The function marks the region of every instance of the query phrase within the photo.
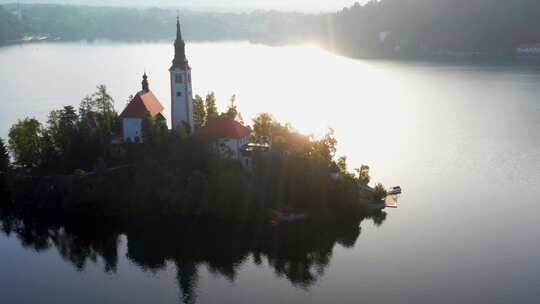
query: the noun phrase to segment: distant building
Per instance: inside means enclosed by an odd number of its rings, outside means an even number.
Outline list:
[[[518,56],[522,56],[526,57],[531,56],[540,56],[540,44],[532,44],[530,45],[522,45],[517,47],[516,49],[516,53]]]
[[[242,125],[242,124],[227,116],[222,116],[209,121],[207,125],[196,131],[198,135],[210,137],[215,140],[215,149],[222,155],[229,158],[240,161],[245,165],[246,158],[245,160],[241,151],[249,144],[251,133],[251,129]]]
[[[171,92],[171,125],[173,129],[175,129],[182,125],[189,127],[190,131],[194,130],[193,111],[192,85],[191,74],[191,68],[186,57],[185,48],[185,43],[182,37],[179,18],[177,20],[177,30],[176,39],[174,45],[175,49],[175,53],[172,65],[169,70],[170,74]]]
[[[122,127],[122,137],[124,142],[129,142],[140,143],[143,141],[142,132],[143,121],[146,115],[153,119],[160,120],[165,120],[165,117],[161,114],[164,109],[162,105],[149,88],[146,72],[143,76],[142,86],[142,90],[137,93],[122,112],[120,116]]]

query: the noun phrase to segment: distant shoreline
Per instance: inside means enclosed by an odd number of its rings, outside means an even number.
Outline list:
[[[540,58],[530,58],[511,56],[499,56],[481,55],[469,57],[462,57],[434,55],[383,56],[354,55],[349,52],[343,52],[320,46],[321,48],[330,52],[336,55],[358,60],[377,61],[387,61],[403,63],[419,63],[456,64],[468,66],[486,65],[507,66],[520,66],[527,67],[538,66],[540,69]],[[22,45],[52,43],[84,43],[91,44],[110,43],[114,44],[149,43],[169,43],[174,39],[137,39],[121,40],[101,38],[91,39],[64,39],[60,37],[34,36],[23,39],[0,43],[0,48],[18,45]],[[237,43],[245,42],[255,45],[262,45],[272,47],[281,47],[299,45],[304,42],[286,42],[266,41],[262,39],[253,40],[247,39],[192,39],[187,43],[222,43],[226,42]]]

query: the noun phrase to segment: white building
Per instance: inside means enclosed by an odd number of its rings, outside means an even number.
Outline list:
[[[179,19],[177,19],[177,34],[174,46],[175,46],[175,55],[170,69],[171,97],[171,125],[173,129],[177,128],[181,125],[189,126],[190,131],[194,129],[193,114],[192,88],[191,75],[191,69],[186,58],[185,49],[185,43],[182,38]]]
[[[150,91],[146,73],[143,75],[142,90],[137,93],[129,103],[121,114],[120,117],[122,124],[122,137],[124,142],[129,142],[140,143],[143,141],[142,134],[142,127],[145,116],[148,115],[153,119],[165,119],[162,113],[163,109],[164,109],[162,105],[152,92]]]
[[[249,163],[245,163],[246,161],[250,162],[248,158],[242,155],[242,150],[250,143],[251,129],[242,125],[242,124],[227,116],[222,116],[212,120],[204,127],[196,131],[198,135],[207,136],[215,140],[215,144],[214,148],[223,156],[240,161],[245,165],[249,166]]]

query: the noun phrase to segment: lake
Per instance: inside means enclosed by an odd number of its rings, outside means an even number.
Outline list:
[[[236,94],[238,107],[247,122],[259,112],[269,112],[303,132],[322,135],[329,126],[336,130],[340,155],[346,155],[352,168],[370,164],[372,180],[390,186],[401,185],[404,190],[398,209],[386,210],[386,218],[362,221],[360,230],[337,235],[314,236],[305,233],[306,246],[295,245],[303,240],[270,240],[282,250],[271,250],[272,246],[245,244],[237,230],[213,237],[198,231],[191,234],[136,231],[105,237],[87,236],[60,228],[3,218],[0,234],[0,292],[2,303],[354,303],[537,303],[540,291],[540,70],[535,67],[481,66],[356,60],[338,56],[311,45],[271,47],[240,42],[187,44],[187,55],[193,70],[194,93],[216,92],[219,107],[224,110],[231,95]],[[174,51],[170,43],[121,44],[45,43],[0,48],[0,87],[3,109],[0,113],[0,136],[6,138],[10,125],[27,115],[45,121],[48,112],[63,105],[77,105],[83,96],[92,93],[98,84],[107,84],[120,112],[130,94],[138,92],[143,71],[148,73],[151,88],[170,113],[168,71]]]

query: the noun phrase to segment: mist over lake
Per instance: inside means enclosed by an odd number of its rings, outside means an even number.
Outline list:
[[[197,263],[198,279],[194,289],[198,303],[276,303],[355,303],[366,301],[385,303],[448,303],[465,302],[488,303],[536,303],[540,281],[540,213],[536,203],[540,194],[540,70],[534,67],[416,63],[348,59],[309,45],[272,47],[241,42],[187,44],[187,51],[192,71],[194,93],[202,95],[215,90],[220,110],[224,110],[231,95],[236,94],[238,108],[247,123],[259,112],[267,112],[309,134],[322,135],[328,127],[336,129],[340,155],[346,155],[351,166],[371,165],[373,180],[388,186],[401,185],[405,190],[398,209],[390,210],[380,227],[369,220],[362,222],[359,236],[350,248],[337,241],[316,245],[332,250],[323,272],[312,285],[295,284],[270,266],[271,262],[255,263],[255,249],[236,265],[233,278],[215,274],[207,262]],[[49,112],[64,105],[78,105],[83,96],[93,93],[97,84],[105,84],[115,99],[115,109],[122,111],[129,95],[140,90],[141,75],[146,71],[152,91],[165,107],[165,116],[170,115],[169,69],[174,51],[170,43],[127,44],[123,43],[44,43],[0,47],[0,86],[3,109],[0,113],[0,136],[6,138],[11,125],[23,117],[35,117],[44,123]],[[139,244],[140,234],[118,235],[118,270],[114,274],[103,271],[105,261],[98,259],[79,270],[54,246],[42,252],[32,249],[21,235],[0,233],[0,292],[6,303],[30,303],[47,299],[49,303],[82,303],[111,302],[120,303],[179,303],[179,273],[187,269],[169,263],[157,271],[145,271],[146,259],[127,254],[129,243]]]

